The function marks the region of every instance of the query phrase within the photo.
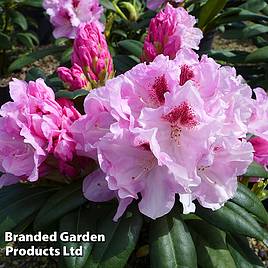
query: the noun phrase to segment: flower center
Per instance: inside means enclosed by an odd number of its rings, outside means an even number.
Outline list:
[[[193,72],[188,65],[184,65],[181,67],[181,71],[179,85],[182,86],[189,80],[190,80],[194,77],[194,73]]]
[[[164,94],[167,92],[169,92],[168,87],[167,81],[166,80],[165,75],[163,75],[161,76],[156,78],[151,90],[150,95],[151,98],[155,105],[159,106],[164,104],[165,100]]]

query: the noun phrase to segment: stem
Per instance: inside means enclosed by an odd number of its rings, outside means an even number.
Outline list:
[[[117,3],[117,1],[112,2],[113,5],[116,10],[117,14],[121,16],[124,20],[128,21],[128,19],[118,6]]]

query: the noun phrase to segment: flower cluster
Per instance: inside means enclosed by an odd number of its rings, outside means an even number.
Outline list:
[[[70,132],[70,125],[80,117],[80,113],[75,109],[71,101],[63,99],[55,100],[55,96],[53,90],[45,85],[43,80],[39,79],[35,82],[31,81],[28,85],[26,82],[15,79],[10,84],[10,92],[13,102],[9,102],[3,105],[0,110],[0,134],[1,138],[0,147],[0,171],[6,173],[1,178],[1,186],[11,184],[21,180],[35,181],[46,171],[48,167],[45,162],[48,156],[52,155],[58,162],[59,168],[61,172],[67,175],[73,176],[76,169],[69,164],[72,160],[75,154],[76,143]]]
[[[55,28],[53,34],[55,38],[66,37],[72,39],[74,39],[76,35],[76,30],[80,23],[85,22],[94,22],[103,30],[103,25],[99,21],[100,17],[102,13],[102,8],[99,4],[99,0],[43,0],[43,6],[50,17],[51,22]]]
[[[78,28],[77,35],[74,42],[72,58],[71,58],[73,66],[69,69],[65,67],[58,68],[58,74],[61,79],[70,86],[71,89],[74,90],[83,88],[86,89],[91,89],[101,85],[104,85],[105,81],[113,76],[113,64],[111,56],[108,49],[107,43],[104,36],[101,32],[98,26],[93,22],[91,23],[81,23]]]
[[[243,81],[242,77],[236,75],[235,69],[230,67],[222,67],[205,55],[199,60],[198,55],[190,49],[181,49],[174,60],[161,55],[148,65],[144,63],[136,66],[126,73],[108,81],[105,86],[90,92],[85,101],[84,106],[86,114],[74,123],[71,129],[73,136],[77,141],[77,154],[92,157],[98,160],[102,171],[97,171],[87,177],[84,182],[84,194],[91,201],[105,201],[115,197],[119,199],[119,207],[114,219],[118,219],[133,200],[139,200],[139,208],[142,213],[154,219],[166,214],[172,209],[177,193],[184,208],[184,214],[196,210],[193,201],[197,200],[204,208],[219,209],[236,191],[237,177],[245,173],[249,165],[253,160],[253,146],[245,139],[250,127],[255,122],[261,130],[261,120],[257,115],[255,101],[251,98],[252,92],[250,87]]]
[[[182,7],[178,8],[174,8],[168,3],[164,10],[160,11],[151,21],[149,26],[148,33],[144,43],[142,58],[142,61],[150,62],[153,61],[156,56],[162,54],[171,58],[169,59],[174,59],[178,51],[182,48],[187,48],[198,49],[198,46],[202,37],[202,31],[199,29],[194,27],[196,21],[194,17],[188,14],[188,12]]]

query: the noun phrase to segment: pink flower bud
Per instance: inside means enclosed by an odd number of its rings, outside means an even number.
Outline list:
[[[73,66],[69,69],[65,67],[59,67],[57,70],[59,78],[67,84],[69,85],[72,90],[87,88],[88,82],[85,76],[81,67],[76,64],[73,65],[75,66]]]
[[[188,14],[186,10],[181,7],[179,8],[174,8],[169,4],[167,4],[166,8],[158,13],[155,18],[152,19],[150,23],[147,37],[146,37],[143,50],[142,61],[150,62],[153,61],[156,56],[160,54],[163,54],[170,57],[170,59],[174,59],[178,51],[182,48],[187,48],[198,49],[198,46],[202,37],[202,33],[200,29],[193,27],[196,21],[194,17]]]
[[[81,24],[78,29],[76,38],[74,42],[74,51],[72,55],[72,63],[79,65],[82,69],[85,75],[91,84],[92,88],[96,87],[96,85],[103,85],[107,79],[113,76],[113,65],[111,56],[109,52],[106,40],[104,36],[98,26],[94,23],[88,23],[86,24]]]
[[[254,160],[258,163],[265,166],[268,165],[268,141],[262,138],[258,137],[254,137],[249,140],[253,146],[255,151],[254,156]]]

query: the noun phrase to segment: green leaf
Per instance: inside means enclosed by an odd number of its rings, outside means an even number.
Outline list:
[[[42,69],[37,68],[33,67],[35,68],[32,68],[28,71],[26,75],[26,79],[25,79],[27,82],[32,81],[34,81],[38,79],[39,78],[41,78],[45,80],[46,78],[46,76]]]
[[[10,14],[11,15],[11,19],[13,23],[13,24],[17,24],[23,31],[26,31],[28,27],[28,25],[27,21],[25,17],[21,12],[14,10],[12,10]]]
[[[73,50],[72,46],[71,48],[67,48],[63,53],[61,57],[61,61],[60,59],[61,64],[65,64],[69,62],[71,59],[71,57]]]
[[[267,233],[248,212],[236,204],[232,202],[227,202],[223,207],[215,211],[201,207],[202,206],[198,205],[197,206],[196,214],[203,219],[221,229],[235,234],[239,234],[255,238],[261,240],[267,240]]]
[[[268,46],[267,46],[260,48],[250,54],[246,57],[246,62],[251,63],[268,62]]]
[[[143,223],[141,214],[136,210],[126,212],[124,216],[117,222],[113,222],[114,211],[103,217],[100,221],[97,226],[97,234],[105,234],[106,239],[105,243],[96,243],[93,248],[92,253],[87,262],[85,267],[96,268],[121,268],[125,267],[126,264],[130,255],[134,250],[139,237],[140,231]]]
[[[164,267],[168,268],[179,267],[177,268],[190,267],[192,268],[197,267],[197,261],[195,247],[190,234],[186,225],[179,215],[179,211],[174,211],[169,214],[158,219],[152,222],[150,229],[150,252],[151,268],[160,268]]]
[[[19,42],[23,45],[30,49],[31,48],[35,47],[34,46],[34,44],[30,36],[25,33],[19,33],[16,35]]]
[[[75,209],[85,203],[87,202],[83,195],[81,182],[77,182],[66,186],[61,189],[49,198],[38,214],[35,220],[34,225],[34,229],[38,230],[48,226],[52,223],[57,220],[63,216],[67,213]]]
[[[64,90],[60,90],[56,92],[56,98],[65,98],[73,100],[79,97],[88,95],[89,91],[87,90],[82,89],[73,91]]]
[[[228,234],[227,235],[226,240],[227,246],[238,268],[259,268],[264,267],[262,263],[258,257],[254,254],[253,250],[249,247],[249,243],[245,237],[236,236]]]
[[[202,6],[200,13],[198,24],[199,28],[204,28],[213,18],[219,14],[219,13],[224,7],[228,1],[229,0],[208,0],[205,5]]]
[[[265,1],[261,0],[247,0],[245,3],[239,6],[241,8],[252,11],[253,12],[258,12],[265,8],[266,4]]]
[[[26,54],[21,56],[16,60],[9,66],[8,71],[11,72],[16,70],[20,70],[23,67],[49,55],[53,55],[61,53],[64,51],[65,47],[52,47],[43,49],[30,53]]]
[[[5,187],[4,191],[0,190],[0,219],[1,217],[0,226],[0,244],[3,244],[4,231],[10,231],[24,221],[34,213],[37,212],[47,199],[55,190],[51,188],[31,187],[23,185]]]
[[[115,55],[117,56],[113,57],[113,61],[115,68],[117,74],[121,74],[124,73],[134,67],[138,62],[129,56],[127,55]]]
[[[40,0],[24,0],[23,3],[25,5],[31,6],[34,7],[40,7],[41,9],[42,5],[42,2],[44,1]]]
[[[105,0],[100,0],[101,5],[106,8],[106,9],[111,10],[115,12],[116,12],[116,10],[114,6],[111,1]]]
[[[187,226],[188,226],[194,241],[197,252],[197,257],[199,266],[203,268],[210,268],[221,267],[236,268],[234,261],[225,243],[226,234],[222,231],[211,225],[199,219],[200,220],[193,220],[187,221]],[[190,265],[185,267],[191,267]]]
[[[81,234],[85,234],[89,231],[91,235],[96,233],[96,223],[97,219],[96,217],[94,208],[90,208],[88,209],[84,208],[80,208],[76,211],[68,214],[61,219],[60,223],[60,227],[59,229],[60,233],[65,232],[76,235]],[[72,248],[76,249],[82,246],[83,250],[83,256],[79,257],[73,256],[63,257],[67,268],[82,268],[85,264],[91,252],[94,243],[86,242],[61,242],[61,246],[67,247],[68,251]]]
[[[268,16],[267,16],[252,12],[251,11],[239,8],[227,8],[224,13],[217,18],[214,22],[215,25],[220,25],[224,24],[237,22],[244,21],[254,21],[258,22],[263,20],[267,21],[268,20]]]
[[[12,45],[10,41],[10,37],[7,35],[1,32],[0,33],[0,49],[10,49]]]
[[[266,210],[261,202],[257,196],[245,186],[239,182],[237,191],[234,198],[231,201],[237,204],[242,207],[246,210],[254,215],[263,222],[267,224],[268,224],[268,214]]]
[[[229,63],[244,63],[246,58],[246,57],[249,53],[241,51],[237,51],[219,50],[212,50],[208,52],[208,55],[216,60],[221,61],[222,61]]]
[[[260,165],[255,162],[253,162],[248,168],[246,173],[242,176],[249,177],[253,177],[264,178],[268,178],[268,173],[265,168],[261,165]],[[266,48],[268,49],[268,47]],[[266,51],[268,52],[268,50]]]
[[[118,45],[128,51],[133,55],[139,58],[140,57],[142,53],[142,49],[143,45],[142,43],[136,40],[132,40],[128,39],[126,40],[120,41],[119,40]]]

